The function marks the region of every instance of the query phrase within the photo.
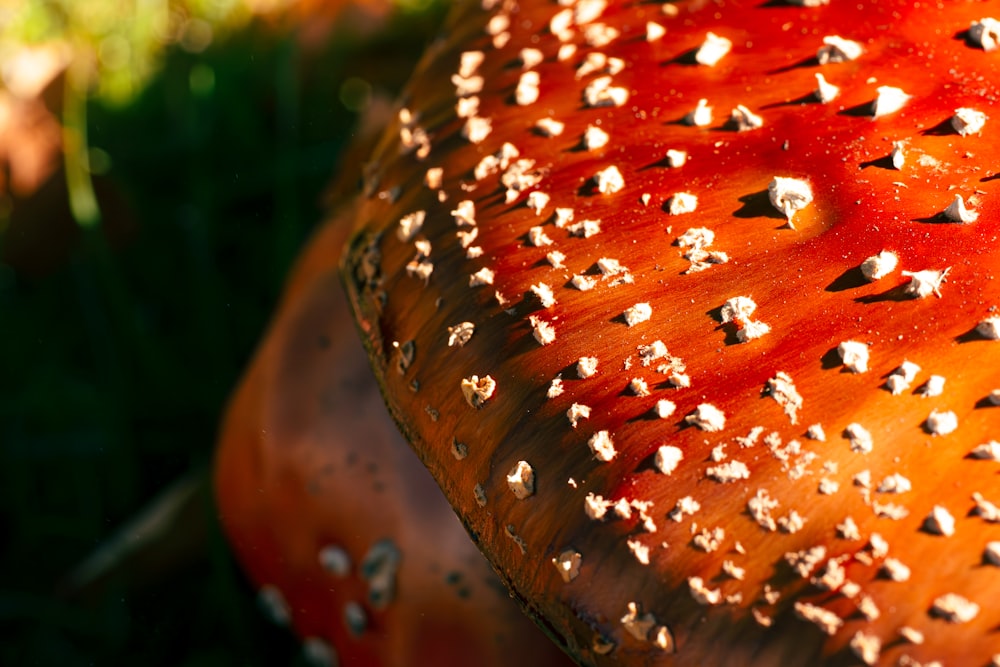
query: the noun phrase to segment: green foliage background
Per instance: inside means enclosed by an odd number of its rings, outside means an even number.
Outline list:
[[[73,230],[71,248],[59,265],[41,276],[28,276],[0,263],[0,665],[276,665],[301,663],[296,643],[284,631],[267,625],[216,527],[203,559],[145,590],[115,589],[90,602],[69,601],[54,594],[62,577],[177,477],[210,464],[219,416],[270,315],[288,267],[322,213],[322,195],[357,117],[343,102],[344,82],[371,82],[376,90],[398,90],[441,16],[440,4],[420,13],[405,12],[380,36],[360,40],[341,30],[321,53],[304,57],[293,33],[259,25],[231,2],[202,0],[200,11],[213,21],[231,21],[207,49],[195,53],[159,39],[155,21],[134,23],[125,36],[135,60],[126,72],[103,72],[87,110],[91,165],[124,202],[130,224],[112,245],[101,230]],[[61,34],[97,49],[121,22],[72,18],[123,5],[115,0],[33,2],[24,14],[0,13],[4,33],[37,40]],[[126,5],[160,8],[167,0],[135,0]],[[15,232],[3,226],[0,251]]]

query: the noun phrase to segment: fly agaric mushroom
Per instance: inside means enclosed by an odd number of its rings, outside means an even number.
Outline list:
[[[1000,432],[1000,346],[994,334],[1000,300],[997,183],[1000,156],[989,119],[975,134],[954,129],[956,110],[970,109],[1000,119],[994,43],[983,38],[988,4],[949,3],[931,8],[904,2],[680,2],[671,4],[486,0],[454,7],[447,34],[422,60],[402,102],[430,139],[420,157],[401,144],[402,123],[388,128],[369,165],[356,231],[345,257],[345,284],[389,409],[479,545],[525,607],[581,664],[679,665],[1000,664],[1000,588],[995,545],[1000,536],[1000,470],[990,452]],[[692,228],[697,235],[726,261],[693,261],[676,241]],[[528,48],[538,95],[524,105],[516,97]],[[941,213],[958,195],[978,219],[954,223]],[[490,396],[469,402],[464,381],[490,377]],[[680,191],[697,198],[697,210],[671,216],[671,198]],[[471,109],[488,132],[471,141],[458,109]],[[425,213],[413,240],[400,239],[399,223],[414,211]],[[581,151],[581,139],[592,126],[609,135],[606,144]],[[740,127],[725,118],[728,109],[746,109],[761,121]],[[890,390],[887,380],[904,367],[913,389]],[[476,217],[460,225],[453,216],[456,202],[468,202]],[[932,374],[948,380],[936,396],[919,390]],[[597,372],[584,378],[575,368],[582,357],[598,359]],[[415,256],[434,267],[420,278],[406,271]],[[690,109],[711,107],[716,118],[692,123]],[[839,92],[816,95],[817,73]],[[553,297],[542,303],[531,286],[545,283]],[[650,21],[666,30],[661,39],[647,39]],[[460,461],[451,453],[454,438],[468,445]],[[468,53],[477,53],[476,67],[459,72]],[[731,46],[698,57],[721,38]],[[641,303],[643,318],[626,315]],[[469,333],[454,343],[457,325]]]
[[[293,275],[274,323],[229,408],[218,450],[215,479],[219,511],[229,539],[251,577],[259,586],[261,603],[275,621],[291,624],[304,641],[305,655],[316,665],[406,666],[418,661],[436,665],[465,666],[471,654],[483,665],[507,665],[509,645],[515,641],[531,653],[524,661],[537,667],[568,664],[566,657],[520,612],[459,524],[447,502],[384,412],[378,391],[349,322],[346,300],[338,284],[336,260],[349,228],[335,219],[320,231]],[[462,458],[467,445],[456,440],[450,445],[453,457]]]

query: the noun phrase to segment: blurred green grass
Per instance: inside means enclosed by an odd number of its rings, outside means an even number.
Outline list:
[[[28,276],[0,263],[0,665],[299,665],[297,642],[256,613],[253,595],[215,527],[204,559],[143,590],[114,589],[87,603],[67,601],[52,594],[61,578],[174,479],[210,464],[220,414],[270,315],[290,263],[322,213],[322,193],[349,138],[357,113],[350,99],[368,81],[390,93],[398,90],[441,16],[441,3],[428,12],[406,15],[374,41],[341,33],[320,52],[305,57],[293,34],[254,23],[196,55],[178,49],[167,51],[161,69],[125,107],[91,101],[88,109],[90,142],[107,171],[101,178],[123,198],[129,222],[111,250],[100,232],[79,234],[60,266],[42,276]]]

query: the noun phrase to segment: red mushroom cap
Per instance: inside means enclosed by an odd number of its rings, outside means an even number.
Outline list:
[[[999,503],[1000,365],[998,151],[991,124],[998,118],[996,27],[986,4],[946,3],[933,8],[904,2],[557,3],[525,0],[455,7],[447,37],[434,44],[418,68],[400,112],[373,156],[345,270],[348,291],[390,411],[490,561],[525,604],[583,664],[703,665],[984,664],[1000,659]],[[451,453],[457,440],[468,453],[459,460]]]

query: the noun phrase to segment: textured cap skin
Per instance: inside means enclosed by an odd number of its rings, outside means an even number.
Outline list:
[[[774,2],[612,3],[499,2],[456,6],[446,35],[430,47],[367,169],[365,196],[343,270],[348,293],[390,411],[478,544],[528,611],[585,665],[693,665],[989,664],[1000,651],[1000,576],[985,551],[999,536],[1000,471],[987,445],[1000,434],[1000,410],[989,397],[1000,385],[1000,342],[991,339],[989,321],[1000,302],[996,57],[969,32],[993,7],[981,4],[843,3],[813,7]],[[960,134],[951,118],[963,107],[988,116],[979,133]],[[895,268],[861,265],[885,249],[899,260]],[[963,223],[952,205],[957,194],[978,218]],[[557,136],[539,125],[545,117],[566,124]],[[702,98],[713,118],[691,117]],[[722,56],[708,32],[731,42]],[[456,441],[468,449],[461,461],[453,453]]]
[[[305,653],[319,665],[409,666],[417,659],[436,665],[464,666],[475,655],[478,664],[504,666],[511,643],[532,647],[531,666],[571,664],[558,648],[523,616],[462,529],[451,508],[389,420],[351,323],[335,265],[347,231],[341,218],[324,225],[300,260],[269,332],[233,398],[220,437],[215,469],[216,498],[225,533],[249,576],[260,589],[263,606],[280,622],[287,623],[305,640]]]

